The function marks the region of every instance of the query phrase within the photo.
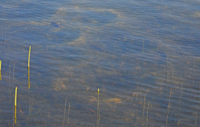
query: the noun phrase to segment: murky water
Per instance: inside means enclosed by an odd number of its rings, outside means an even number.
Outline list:
[[[0,1],[0,60],[2,60],[1,72],[0,107],[0,126],[34,127],[38,126],[43,127],[67,126],[74,127],[92,126],[101,127],[120,127],[124,126],[137,127],[162,127],[166,126],[187,127],[196,127],[200,126],[200,58],[200,6],[199,1],[195,0],[185,1],[163,1],[153,0],[133,1],[129,0],[111,1],[92,1],[88,0],[82,1],[75,0],[57,1],[22,0],[9,2],[5,1]],[[15,87],[18,88],[16,113],[15,117],[14,100]],[[29,46],[31,46],[30,63],[30,67],[28,71],[28,60]]]

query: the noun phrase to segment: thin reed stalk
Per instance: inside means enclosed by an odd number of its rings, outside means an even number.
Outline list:
[[[143,41],[143,48],[142,53],[144,53],[144,38]]]
[[[195,127],[196,127],[198,118],[198,112],[196,112],[196,116]]]
[[[168,73],[168,54],[167,57],[167,62],[166,67],[165,80],[165,85],[167,82],[168,75],[167,77]]]
[[[10,85],[10,80],[11,68],[9,64],[9,66],[9,83]]]
[[[64,110],[63,121],[63,125],[64,127],[65,119],[66,106],[67,99],[65,97],[65,105]]]
[[[142,126],[144,126],[144,122],[143,124],[144,119],[144,115],[145,107],[146,97],[146,93],[145,93],[143,106],[143,110],[142,121]]]
[[[29,101],[29,107],[28,120],[28,124],[29,126],[29,121],[32,114],[32,111],[33,107],[32,109],[34,102],[34,98],[30,98],[28,99]]]
[[[69,102],[68,111],[68,120],[67,124],[69,124],[69,120],[70,108],[70,104]]]
[[[170,88],[170,92],[169,101],[167,109],[167,113],[166,122],[166,127],[167,127],[168,121],[168,117],[170,109],[170,105],[171,93],[172,88]]]
[[[148,103],[146,118],[146,127],[148,126],[148,112],[150,104],[150,100]]]
[[[2,61],[0,59],[0,72],[1,70],[1,63]]]
[[[1,73],[1,63],[2,61],[0,59],[0,80],[2,80]]]
[[[14,77],[15,67],[15,63],[14,61],[13,72],[13,86],[14,84]]]
[[[100,121],[100,116],[99,103],[99,87],[98,89],[98,93],[97,97],[98,95],[97,100],[97,120],[96,127],[98,127],[98,125]]]
[[[181,83],[181,91],[180,89],[181,93],[180,91],[179,103],[178,114],[178,118],[179,120],[180,110],[180,106],[182,94],[182,87],[183,83]],[[177,122],[177,127],[178,125],[178,120]]]
[[[137,110],[137,104],[136,104],[135,108],[136,106],[135,111],[135,122],[134,120],[135,124],[135,127],[136,127],[136,123],[137,115],[136,108]],[[139,87],[138,85],[136,92],[135,104],[136,103],[137,103],[137,96]]]

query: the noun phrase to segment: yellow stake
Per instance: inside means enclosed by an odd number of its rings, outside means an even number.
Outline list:
[[[29,46],[29,50],[28,61],[28,67],[30,67],[30,56],[31,50],[31,46]]]
[[[15,89],[15,106],[17,106],[17,86]]]
[[[0,72],[0,80],[2,80],[1,73],[1,69]]]
[[[16,115],[16,105],[15,107],[15,125],[16,123],[17,118]]]
[[[98,87],[98,92],[97,105],[97,122],[96,120],[97,124],[96,122],[96,127],[98,127],[99,121],[100,121],[100,117],[99,104],[99,89]]]
[[[30,89],[30,68],[28,66],[28,89]]]
[[[16,113],[17,101],[17,86],[15,89],[15,104],[14,102],[15,110],[15,123],[16,125],[17,116],[16,118]]]

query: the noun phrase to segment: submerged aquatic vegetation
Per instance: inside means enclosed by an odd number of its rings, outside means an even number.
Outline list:
[[[110,99],[105,99],[101,100],[101,101],[106,103],[110,105],[109,103],[113,103],[118,104],[122,103],[122,99],[118,98],[108,98]],[[92,96],[91,98],[93,98],[88,101],[90,102],[94,102],[95,101],[96,103],[97,100],[98,99]]]
[[[155,15],[145,16],[138,18],[140,10],[134,10],[135,15],[133,19],[128,13],[132,6],[123,10],[123,5],[121,9],[102,9],[98,7],[92,8],[84,7],[84,4],[78,5],[74,8],[69,4],[63,6],[64,10],[57,12],[53,18],[40,20],[34,24],[34,20],[28,28],[24,22],[19,19],[20,25],[8,23],[13,28],[7,30],[11,37],[6,38],[7,43],[1,45],[1,54],[5,54],[3,50],[13,44],[17,48],[23,45],[28,46],[27,41],[35,45],[48,45],[47,48],[41,48],[41,52],[38,50],[33,52],[33,55],[40,54],[31,58],[33,63],[31,75],[32,82],[32,89],[27,91],[27,79],[23,78],[25,70],[20,70],[19,66],[27,67],[27,61],[23,66],[23,61],[27,60],[27,53],[23,55],[23,48],[18,51],[10,49],[11,53],[15,52],[17,60],[13,60],[14,56],[10,54],[5,55],[5,59],[9,59],[15,64],[5,68],[5,61],[2,70],[3,81],[1,81],[1,101],[1,116],[9,116],[9,111],[3,108],[10,104],[9,99],[13,97],[8,91],[3,89],[5,86],[14,87],[17,80],[24,82],[20,79],[25,79],[25,90],[20,85],[19,97],[29,94],[26,96],[35,98],[35,104],[33,108],[29,108],[29,114],[28,123],[32,126],[47,126],[51,124],[59,124],[65,126],[68,122],[69,126],[92,126],[96,124],[100,126],[135,126],[150,126],[162,126],[161,124],[171,126],[172,120],[176,117],[171,117],[173,113],[178,116],[178,121],[177,126],[186,125],[191,122],[193,126],[199,126],[199,114],[198,109],[187,109],[191,105],[196,105],[199,100],[198,92],[199,84],[199,57],[197,56],[193,69],[191,63],[193,57],[188,51],[193,48],[189,46],[182,47],[181,41],[175,41],[183,37],[187,40],[188,36],[195,41],[199,40],[197,35],[196,24],[191,24],[191,20],[186,24],[181,24],[177,26],[177,30],[173,31],[173,35],[168,29],[174,22],[162,24],[162,19],[156,14],[156,22],[152,17]],[[54,81],[53,86],[54,92],[48,93],[44,86],[48,85],[47,80],[51,78]],[[101,96],[94,94],[93,90],[100,87],[106,89]],[[41,78],[48,77],[40,84],[40,76],[36,76],[38,71],[42,74]],[[175,91],[173,96],[172,91],[166,93],[168,86],[172,86]],[[18,114],[18,126],[24,122],[20,118],[20,114]],[[150,87],[151,92],[144,96],[144,91]],[[26,108],[26,104],[23,109],[17,111],[23,111],[24,115],[27,115]],[[138,24],[143,18],[147,19],[143,25]],[[168,11],[165,6],[161,13],[168,18],[164,13]],[[28,82],[30,87],[30,70],[28,70]],[[114,18],[110,17],[107,12],[115,14]],[[195,119],[189,112],[196,112]],[[22,43],[13,43],[13,38],[17,40]],[[25,40],[18,39],[22,34]],[[9,84],[3,82],[7,77]],[[175,89],[181,84],[181,90]],[[10,72],[6,78],[6,70]],[[169,102],[165,96],[169,94]],[[19,98],[19,104],[21,104],[23,100]],[[139,25],[139,31],[134,29]],[[101,112],[101,122],[97,121],[100,119],[100,110]],[[150,104],[154,106],[151,111]],[[48,49],[50,54],[45,54]],[[58,20],[62,22],[62,24],[58,24]],[[65,103],[59,103],[65,99]],[[118,39],[117,34],[122,36]],[[198,13],[193,15],[199,17]],[[41,64],[37,61],[44,61]],[[1,25],[4,26],[3,19]],[[194,36],[189,35],[194,32]],[[95,39],[100,37],[100,41]],[[131,16],[134,12],[130,11]],[[52,56],[57,59],[51,59]],[[187,58],[190,58],[186,64]],[[51,75],[45,74],[51,72]],[[2,31],[6,30],[1,27]],[[194,30],[191,26],[195,26]],[[131,39],[135,39],[134,43]],[[21,56],[25,56],[24,60]],[[22,61],[19,64],[18,60]],[[17,21],[14,19],[13,23]],[[91,23],[98,22],[95,24]]]
[[[122,103],[122,99],[118,98],[111,98],[107,100],[105,100],[105,102],[110,103],[116,103],[117,104]]]
[[[66,90],[68,88],[64,85],[67,81],[68,83],[68,79],[62,79],[58,78],[57,81],[58,82],[54,82],[54,86],[53,87],[55,88],[52,88],[56,91]]]

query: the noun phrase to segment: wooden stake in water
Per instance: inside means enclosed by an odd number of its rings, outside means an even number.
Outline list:
[[[30,56],[31,50],[31,46],[29,46],[29,50],[28,61],[28,69],[30,66]]]
[[[17,86],[15,89],[15,99],[14,103],[15,109],[15,123],[16,125],[17,116],[16,118],[16,113],[17,101]]]

